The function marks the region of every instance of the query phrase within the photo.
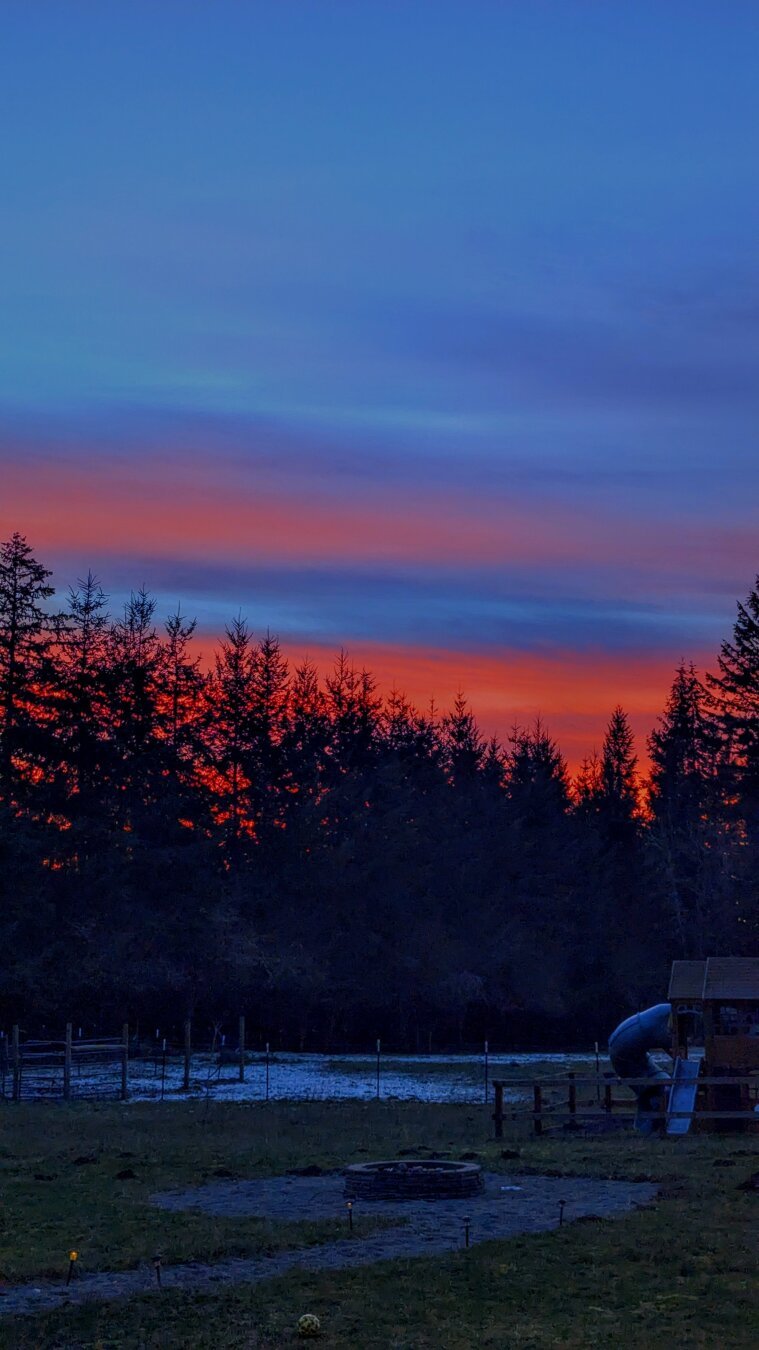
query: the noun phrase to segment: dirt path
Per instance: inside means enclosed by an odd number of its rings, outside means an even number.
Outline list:
[[[552,1229],[559,1224],[560,1201],[564,1200],[564,1223],[590,1216],[608,1218],[652,1202],[658,1191],[654,1185],[600,1180],[592,1178],[556,1178],[486,1174],[484,1194],[468,1201],[354,1204],[354,1233],[345,1240],[253,1258],[223,1259],[212,1264],[186,1263],[162,1268],[162,1289],[188,1288],[199,1290],[229,1283],[262,1281],[292,1270],[338,1269],[400,1258],[436,1255],[463,1247],[465,1215],[470,1217],[470,1244]],[[294,1222],[346,1214],[340,1174],[313,1178],[276,1177],[242,1182],[220,1182],[198,1188],[154,1196],[154,1203],[170,1210],[199,1209],[206,1213],[231,1217],[249,1215]],[[27,1313],[94,1300],[109,1300],[159,1292],[151,1265],[134,1270],[85,1274],[66,1288],[61,1282],[39,1281],[7,1289],[0,1301],[0,1313]],[[362,1214],[396,1216],[404,1221],[398,1226],[361,1236]]]

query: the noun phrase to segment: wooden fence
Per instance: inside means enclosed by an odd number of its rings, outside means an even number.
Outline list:
[[[238,1018],[237,1043],[228,1046],[217,1025],[210,1040],[194,1041],[191,1022],[185,1022],[181,1037],[137,1041],[125,1023],[119,1037],[84,1038],[67,1023],[64,1039],[27,1039],[16,1025],[10,1037],[0,1036],[0,1097],[17,1102],[42,1098],[75,1099],[128,1099],[131,1084],[141,1095],[164,1098],[165,1093],[211,1092],[215,1086],[231,1081],[221,1073],[225,1067],[240,1084],[245,1082],[247,1069],[257,1070],[255,1098],[270,1099],[270,1048],[251,1056],[246,1049],[245,1017]],[[503,1138],[505,1121],[524,1124],[538,1136],[550,1128],[596,1129],[630,1126],[636,1118],[689,1117],[690,1111],[667,1111],[667,1091],[673,1079],[617,1079],[613,1075],[569,1073],[549,1078],[488,1078],[487,1045],[484,1063],[484,1101],[493,1097],[495,1138]],[[759,1127],[759,1075],[699,1077],[695,1119],[730,1128]],[[659,1099],[646,1114],[638,1110],[635,1087],[659,1090]],[[372,1075],[372,1094],[380,1099],[380,1042]],[[725,1090],[732,1091],[735,1101],[725,1103]]]
[[[130,1063],[151,1063],[163,1098],[167,1066],[180,1061],[182,1090],[186,1092],[191,1088],[194,1055],[210,1056],[217,1067],[233,1064],[239,1082],[245,1082],[247,1056],[244,1016],[238,1019],[237,1045],[227,1050],[225,1038],[215,1032],[208,1043],[193,1044],[191,1021],[184,1022],[182,1043],[163,1038],[146,1045],[131,1037],[128,1024],[124,1024],[120,1037],[85,1038],[73,1035],[73,1024],[67,1023],[63,1040],[26,1038],[15,1024],[10,1037],[3,1035],[0,1045],[0,1097],[14,1101],[59,1098],[66,1100],[89,1098],[126,1100],[129,1095]],[[265,1057],[267,1094],[269,1050],[267,1044]]]
[[[668,1111],[666,1094],[674,1084],[674,1079],[632,1078],[628,1079],[610,1078],[600,1074],[583,1076],[571,1072],[561,1079],[493,1079],[495,1138],[503,1138],[504,1120],[530,1122],[536,1137],[552,1126],[576,1127],[596,1123],[610,1123],[610,1118],[630,1124],[636,1119],[660,1120],[666,1114],[669,1119],[692,1117],[698,1121],[753,1123],[759,1130],[759,1114],[752,1106],[759,1106],[759,1075],[699,1077],[696,1084],[699,1099],[694,1111]],[[656,1110],[640,1111],[634,1089],[639,1087],[660,1091],[662,1104]],[[724,1088],[736,1088],[743,1104],[740,1109],[727,1108],[715,1109],[715,1098]],[[517,1091],[518,1100],[505,1101],[505,1095]],[[626,1095],[618,1096],[621,1089]]]

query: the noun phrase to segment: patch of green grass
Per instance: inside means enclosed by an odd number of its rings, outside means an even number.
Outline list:
[[[69,1248],[79,1251],[82,1271],[131,1268],[160,1250],[166,1263],[231,1255],[251,1255],[341,1236],[345,1215],[336,1215],[334,1222],[278,1223],[250,1218],[217,1218],[193,1211],[176,1213],[155,1208],[149,1201],[152,1192],[217,1180],[219,1172],[242,1178],[273,1174],[310,1163],[329,1168],[367,1156],[361,1141],[369,1134],[395,1148],[417,1141],[414,1120],[399,1124],[392,1106],[352,1103],[334,1113],[320,1105],[189,1103],[139,1103],[129,1106],[78,1104],[5,1104],[1,1109],[0,1184],[3,1200],[0,1234],[0,1277],[9,1282],[65,1273]],[[431,1138],[448,1137],[445,1112]],[[135,1174],[130,1180],[117,1178],[125,1170]]]
[[[258,1286],[240,1286],[200,1295],[175,1292],[0,1322],[0,1343],[9,1347],[58,1347],[62,1350],[185,1347],[273,1349],[298,1343],[294,1327],[302,1312],[315,1311],[323,1322],[322,1346],[385,1350],[543,1350],[553,1347],[646,1350],[746,1350],[756,1344],[758,1198],[737,1186],[757,1166],[751,1138],[695,1136],[678,1141],[646,1140],[631,1135],[530,1137],[523,1131],[495,1144],[486,1109],[418,1104],[310,1104],[287,1106],[191,1105],[92,1108],[10,1107],[3,1113],[4,1168],[45,1167],[59,1181],[39,1184],[49,1198],[33,1202],[49,1208],[58,1192],[55,1238],[65,1255],[62,1224],[78,1213],[97,1241],[100,1263],[133,1204],[147,1225],[190,1219],[151,1210],[146,1202],[151,1189],[201,1181],[220,1166],[248,1177],[313,1162],[328,1166],[421,1145],[453,1153],[475,1149],[487,1167],[516,1171],[523,1167],[563,1173],[657,1180],[663,1187],[659,1203],[619,1219],[570,1223],[559,1231],[480,1245],[445,1258],[394,1262],[354,1271],[291,1273]],[[24,1252],[29,1180],[16,1199],[17,1235],[3,1234],[3,1254]],[[104,1205],[115,1161],[139,1174]],[[208,1259],[209,1221],[204,1215],[193,1235],[194,1254]],[[227,1220],[214,1240],[224,1248],[249,1221]],[[101,1149],[99,1162],[73,1167],[70,1155]],[[178,1260],[165,1229],[164,1260]],[[41,1261],[54,1234],[36,1240]],[[520,1156],[502,1160],[503,1147]]]

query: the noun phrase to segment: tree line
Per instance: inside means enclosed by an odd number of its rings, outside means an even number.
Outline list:
[[[399,1049],[444,1048],[489,1039],[502,1045],[578,1045],[604,1038],[619,1017],[664,996],[670,959],[756,952],[759,933],[759,589],[752,590],[707,676],[683,662],[649,741],[650,774],[641,779],[628,718],[619,706],[612,713],[600,753],[588,756],[573,781],[559,747],[542,722],[514,729],[506,744],[484,737],[463,694],[448,712],[418,711],[397,689],[381,698],[372,675],[341,653],[324,681],[309,660],[291,667],[274,635],[253,636],[242,616],[229,623],[208,670],[194,649],[195,623],[177,610],[159,630],[154,597],[137,590],[117,616],[92,573],[58,602],[48,572],[23,536],[15,533],[0,549],[0,1025],[18,1019],[33,1027],[71,1017],[94,1026],[222,1018],[244,1011],[255,1034],[284,1046],[334,1050],[369,1044],[376,1035]]]

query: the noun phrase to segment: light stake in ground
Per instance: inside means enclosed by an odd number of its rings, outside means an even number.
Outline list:
[[[353,1232],[353,1204],[352,1200],[347,1202],[348,1224],[350,1232]]]
[[[464,1222],[465,1240],[465,1247],[469,1249],[470,1243],[470,1227],[471,1221],[470,1216],[465,1216],[463,1222]]]
[[[161,1267],[162,1257],[158,1253],[153,1256],[153,1263],[156,1275],[157,1287],[162,1288]]]
[[[559,1202],[559,1226],[562,1226],[564,1221],[564,1210],[566,1202],[563,1198]]]
[[[78,1257],[78,1252],[75,1250],[69,1250],[69,1264],[66,1282],[67,1288],[70,1283],[73,1274],[74,1274]]]

